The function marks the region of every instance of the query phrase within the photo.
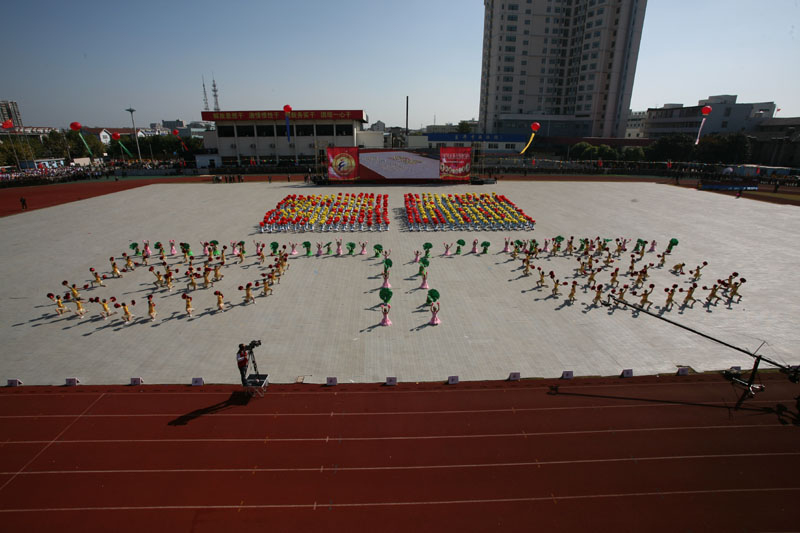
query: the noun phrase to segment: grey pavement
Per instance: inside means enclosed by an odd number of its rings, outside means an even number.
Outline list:
[[[760,353],[785,363],[798,364],[800,289],[798,282],[800,209],[651,183],[502,182],[492,186],[313,187],[295,183],[193,184],[154,185],[0,219],[2,294],[0,301],[0,379],[19,378],[26,384],[63,384],[66,377],[77,377],[85,384],[121,384],[138,375],[147,383],[189,383],[192,377],[203,377],[207,383],[238,383],[234,354],[238,344],[256,338],[264,341],[255,353],[261,370],[269,373],[272,382],[323,382],[330,375],[342,382],[379,382],[392,375],[403,381],[439,381],[456,374],[463,380],[504,379],[514,370],[526,377],[558,377],[564,369],[579,375],[615,375],[630,367],[636,375],[674,372],[680,364],[704,372],[753,363],[749,357],[646,314],[620,308],[588,307],[593,293],[580,291],[573,306],[547,296],[550,289],[535,290],[535,277],[520,277],[519,263],[502,253],[503,237],[542,239],[562,235],[656,239],[659,252],[673,236],[680,241],[666,266],[685,261],[688,269],[706,260],[701,286],[736,271],[747,279],[740,304],[703,307],[706,291],[698,290],[695,308],[665,312],[664,316],[752,351],[767,340]],[[263,269],[256,265],[252,242],[333,241],[338,234],[258,234],[255,223],[286,194],[327,194],[341,192],[388,193],[391,211],[402,208],[404,192],[495,192],[506,195],[538,221],[534,232],[406,232],[397,217],[388,232],[340,233],[345,241],[367,240],[393,250],[391,327],[379,327],[380,263],[371,256],[291,258],[289,270],[272,295],[245,306],[237,286],[259,278]],[[247,241],[249,256],[243,268],[230,260],[222,283],[193,293],[196,317],[186,317],[180,291],[154,293],[159,316],[153,323],[146,316],[146,295],[153,291],[153,275],[142,267],[120,279],[108,279],[105,287],[82,292],[84,297],[136,299],[137,322],[125,325],[117,315],[103,322],[95,304],[87,303],[87,317],[56,316],[47,292],[64,292],[61,282],[89,283],[89,267],[109,273],[109,256],[120,257],[131,241],[189,241],[197,252],[202,240]],[[434,244],[428,283],[441,293],[441,326],[431,327],[412,254],[427,240]],[[490,240],[489,254],[444,258],[442,242]],[[688,276],[676,277],[665,269],[652,269],[654,312],[664,301],[663,288],[674,283],[687,286]],[[572,257],[555,257],[534,262],[571,283],[576,261]],[[222,313],[212,312],[217,288],[234,307]],[[597,280],[605,283],[610,276],[605,271]],[[627,270],[628,260],[613,265]],[[645,260],[657,262],[653,252]],[[180,278],[175,289],[186,287]]]

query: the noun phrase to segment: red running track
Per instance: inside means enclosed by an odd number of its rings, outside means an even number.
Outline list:
[[[148,178],[144,177],[124,178],[120,181],[116,181],[105,178],[89,181],[84,181],[31,186],[0,188],[0,216],[5,216],[22,213],[20,197],[25,197],[29,211],[63,204],[131,189],[154,184],[189,183],[211,183],[211,176],[180,176],[173,177]],[[299,175],[285,176],[273,176],[273,180],[277,183],[281,183],[285,178],[289,178],[293,181],[302,181],[304,177]],[[269,178],[259,175],[249,175],[244,177],[245,182],[264,182]]]
[[[271,385],[265,397],[249,399],[232,386],[52,387],[5,388],[0,393],[0,522],[5,530],[47,531],[228,531],[238,524],[280,531],[409,531],[567,530],[576,531],[788,531],[797,529],[796,503],[800,497],[800,417],[797,410],[799,388],[778,374],[762,374],[767,390],[734,411],[740,391],[719,376],[612,378],[456,384],[342,385],[332,388],[309,385]]]

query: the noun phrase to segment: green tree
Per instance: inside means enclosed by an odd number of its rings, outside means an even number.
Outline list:
[[[619,159],[619,155],[617,151],[609,145],[603,144],[598,147],[598,157],[606,161],[611,161]]]
[[[58,131],[52,131],[42,140],[42,144],[45,157],[54,158],[61,158],[68,159],[70,156],[68,152],[68,143],[64,135]]]
[[[467,134],[472,133],[472,128],[470,124],[466,121],[460,121],[457,127],[457,133],[463,133]]]
[[[13,135],[0,135],[0,163],[4,166],[17,166],[17,161],[29,161],[35,159],[36,154],[33,148],[38,142],[31,141],[29,144],[23,136]]]
[[[640,147],[628,147],[623,150],[622,157],[625,161],[641,161],[645,159],[645,155],[644,150]]]
[[[658,138],[655,143],[649,146],[646,152],[647,158],[651,160],[660,161],[672,160],[673,161],[694,161],[694,141],[690,136],[683,134],[674,134]]]
[[[579,160],[584,158],[584,154],[587,149],[591,148],[590,144],[586,142],[580,142],[572,146],[570,150],[570,158]]]
[[[590,146],[585,150],[584,150],[582,155],[580,159],[587,160],[594,160],[598,159],[599,155],[599,148],[596,146]]]
[[[697,160],[706,163],[715,163],[738,164],[750,162],[751,152],[751,148],[749,138],[741,133],[726,135],[709,135],[702,137],[696,148]]]
[[[70,153],[73,158],[89,157],[90,155],[77,132],[70,130],[66,135],[70,149]],[[94,158],[102,158],[104,153],[106,152],[106,147],[96,136],[89,134],[84,134],[83,137],[91,150]]]

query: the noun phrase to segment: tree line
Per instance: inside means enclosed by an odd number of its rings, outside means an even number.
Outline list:
[[[71,130],[67,132],[53,131],[47,135],[38,137],[11,135],[0,135],[0,166],[16,166],[18,161],[30,161],[36,159],[70,159],[91,157],[77,132]],[[139,138],[139,147],[143,159],[167,160],[178,158],[187,158],[202,149],[202,138],[181,138],[171,135],[159,135]],[[121,147],[119,141],[113,140],[107,147],[94,135],[84,134],[84,138],[92,152],[95,160],[107,157],[113,159],[132,159]],[[138,159],[136,140],[130,135],[122,135],[120,140],[132,155],[134,159]],[[188,147],[188,153],[184,148],[182,142]]]
[[[639,161],[676,161],[709,163],[742,164],[750,162],[752,151],[749,138],[741,133],[726,135],[708,135],[701,138],[699,144],[695,146],[693,137],[683,134],[674,134],[658,138],[653,144],[645,147],[628,147],[618,150],[608,145],[594,146],[586,142],[579,142],[569,148],[569,159],[578,160],[621,160],[634,162]]]

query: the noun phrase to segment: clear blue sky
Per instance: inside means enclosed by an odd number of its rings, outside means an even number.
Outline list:
[[[481,0],[426,0],[164,1],[118,2],[114,1],[4,0],[0,55],[0,99],[18,100],[26,125],[64,127],[73,120],[89,126],[127,126],[131,119],[124,109],[133,105],[138,126],[167,119],[199,120],[202,107],[201,75],[205,75],[209,94],[212,72],[219,86],[222,110],[277,109],[288,103],[296,109],[365,109],[371,122],[381,120],[390,125],[404,125],[406,95],[410,96],[410,127],[449,122],[477,118],[484,8]],[[739,94],[739,101],[775,101],[782,110],[777,116],[800,116],[800,7],[797,0],[649,0],[631,107],[636,111],[674,101],[690,105],[711,94]]]

